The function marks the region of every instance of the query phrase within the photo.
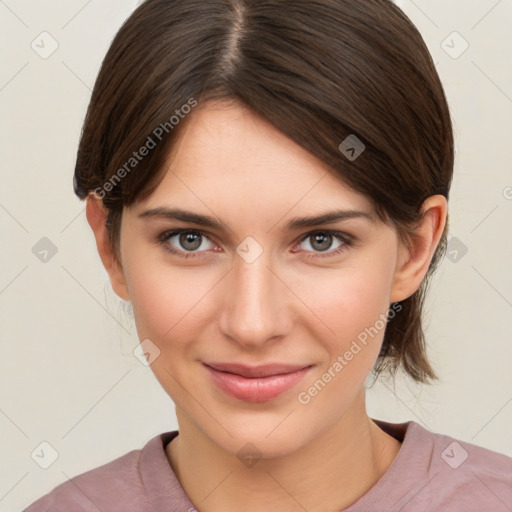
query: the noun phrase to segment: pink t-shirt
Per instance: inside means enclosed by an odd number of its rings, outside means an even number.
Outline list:
[[[431,432],[414,421],[398,424],[389,423],[379,420],[373,420],[382,429],[402,443],[399,453],[387,471],[368,492],[342,512],[512,512],[512,458],[502,454],[444,435]],[[178,481],[166,457],[165,447],[179,432],[173,431],[161,434],[153,438],[140,450],[134,450],[106,464],[81,474],[61,484],[28,507],[24,512],[193,512],[197,511]]]

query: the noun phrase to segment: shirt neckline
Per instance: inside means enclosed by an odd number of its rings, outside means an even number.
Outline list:
[[[371,418],[382,430],[399,441],[401,446],[394,460],[378,481],[362,496],[358,500],[347,507],[341,512],[362,512],[378,504],[381,510],[391,510],[397,501],[397,495],[401,500],[428,469],[433,445],[430,432],[414,421],[410,421],[402,423],[391,423],[381,420]],[[139,471],[152,509],[164,512],[176,512],[178,503],[180,510],[183,506],[195,509],[176,476],[166,456],[166,447],[173,439],[179,435],[179,430],[160,433],[150,440],[142,450],[139,465]],[[408,470],[403,471],[406,465]]]

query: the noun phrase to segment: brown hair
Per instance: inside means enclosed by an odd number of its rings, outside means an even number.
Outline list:
[[[438,193],[448,198],[452,178],[454,154],[451,120],[443,88],[427,48],[419,32],[401,10],[388,0],[148,0],[138,7],[118,31],[104,59],[92,93],[78,149],[74,181],[75,193],[83,200],[91,193],[99,194],[108,212],[107,225],[113,249],[119,254],[119,230],[123,208],[151,194],[165,174],[164,161],[191,107],[212,98],[238,101],[264,117],[286,135],[328,164],[344,183],[370,198],[380,219],[396,228],[400,240],[408,245],[420,216],[420,208],[425,198]],[[416,381],[423,382],[438,378],[427,360],[422,320],[423,303],[430,277],[446,250],[448,221],[425,278],[416,293],[401,302],[400,312],[388,320],[382,348],[373,373],[378,376],[385,368],[392,376],[400,366]],[[338,148],[348,135],[355,135],[366,147],[356,159],[349,159]]]

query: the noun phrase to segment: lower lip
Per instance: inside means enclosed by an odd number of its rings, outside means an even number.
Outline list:
[[[258,378],[246,378],[242,376],[216,370],[206,365],[204,365],[209,372],[215,384],[223,391],[227,394],[235,398],[249,402],[263,402],[271,400],[277,397],[290,389],[298,383],[305,375],[309,371],[311,367],[307,367],[297,371],[290,373]]]

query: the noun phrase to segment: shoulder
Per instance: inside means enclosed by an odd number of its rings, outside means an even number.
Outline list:
[[[141,502],[145,498],[141,491],[141,483],[137,468],[138,468],[142,450],[134,450],[124,455],[103,465],[78,475],[62,483],[28,507],[25,512],[62,512],[72,510],[78,512],[96,512],[117,502],[120,510],[130,503],[135,504],[141,509],[145,508]],[[130,495],[130,500],[126,501],[127,491]],[[110,507],[104,510],[112,510]]]
[[[113,512],[125,512],[147,510],[149,501],[152,497],[151,492],[155,488],[150,484],[148,489],[148,481],[151,477],[150,472],[154,469],[164,477],[161,470],[172,471],[165,458],[164,445],[178,432],[167,432],[154,437],[141,449],[133,450],[116,459],[91,470],[80,474],[62,483],[30,505],[23,512],[95,512],[102,510]]]
[[[415,474],[415,481],[402,498],[404,511],[415,510],[426,510],[438,512],[454,509],[469,511],[489,510],[506,512],[512,510],[512,458],[504,454],[440,433],[432,432],[413,421],[407,423],[403,446],[404,452],[394,476],[407,478],[407,474]]]
[[[433,433],[433,448],[430,472],[432,482],[436,479],[436,504],[440,511],[447,505],[455,504],[467,507],[467,510],[483,510],[487,509],[508,511],[512,510],[512,458],[504,454],[440,433]]]

